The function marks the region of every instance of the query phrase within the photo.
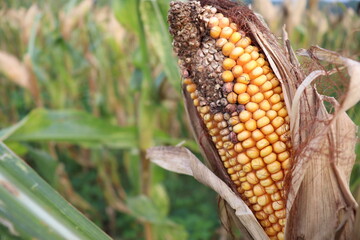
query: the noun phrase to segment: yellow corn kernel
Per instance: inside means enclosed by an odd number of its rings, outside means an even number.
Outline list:
[[[284,201],[282,200],[277,200],[279,201],[274,201],[272,204],[272,206],[275,211],[278,210],[285,208]]]
[[[230,121],[228,121],[231,126],[233,126],[239,123],[239,117],[237,116],[233,116],[228,120]]]
[[[250,159],[245,153],[241,153],[237,155],[237,162],[244,165],[250,161]]]
[[[251,71],[249,75],[251,79],[255,79],[262,75],[263,74],[263,70],[260,66],[259,68],[258,65],[255,61],[255,68],[252,70]],[[250,64],[249,62],[247,65]],[[253,59],[252,61],[254,61]]]
[[[236,78],[240,77],[243,73],[243,69],[240,65],[236,65],[232,67],[232,72],[234,76],[234,78]],[[236,63],[233,59],[234,63],[235,65]]]
[[[277,236],[278,240],[284,240],[285,238],[285,236],[283,232],[278,232]]]
[[[209,28],[213,28],[214,26],[218,26],[219,22],[219,19],[216,17],[212,17],[209,19],[208,26]]]
[[[266,138],[271,144],[272,144],[276,142],[277,140],[278,142],[279,136],[278,137],[277,133],[274,132],[269,134],[266,136]]]
[[[265,228],[265,231],[268,236],[274,236],[278,233],[272,228],[274,227],[267,227],[269,228]]]
[[[260,185],[262,185],[264,187],[271,186],[269,185],[273,184],[273,182],[271,178],[267,178],[265,179],[264,179],[260,181]]]
[[[236,62],[234,60],[230,58],[226,58],[223,62],[223,68],[226,70],[231,70],[236,64]]]
[[[264,95],[261,93],[259,92],[257,93],[251,97],[251,101],[257,103],[259,103],[264,100]]]
[[[272,151],[273,150],[271,145],[269,146],[268,146],[264,148],[260,151],[260,155],[261,157],[265,157],[269,155]]]
[[[256,147],[260,150],[269,145],[270,144],[268,140],[264,139],[262,139],[256,143]]]
[[[263,109],[261,110],[267,111],[271,109],[271,106],[268,100],[264,100],[260,103],[259,102],[260,109]]]
[[[238,134],[237,133],[237,138],[239,141],[243,141],[250,137],[251,135],[252,134],[248,131],[246,130],[244,131],[243,131]]]
[[[251,79],[252,79],[255,77],[251,77],[252,75],[251,71],[252,72],[257,66],[257,62],[255,60],[251,60],[243,66],[244,72],[249,73],[251,74],[249,74]],[[251,54],[250,57],[251,59]],[[260,69],[262,70],[261,67]]]
[[[268,135],[274,132],[274,129],[272,125],[270,124],[267,125],[261,128],[261,131],[266,135]]]
[[[244,192],[244,196],[247,198],[253,197],[254,195],[252,190],[249,190]]]
[[[263,133],[258,129],[257,129],[253,131],[252,134],[252,138],[256,141],[258,141],[264,138],[265,137]]]
[[[238,95],[238,102],[239,104],[243,104],[243,105],[249,102],[250,100],[250,95],[247,93],[242,93]]]
[[[221,28],[218,26],[214,26],[212,29],[211,27],[210,34],[211,37],[217,39],[215,38],[219,38],[221,32]]]
[[[260,109],[259,109],[253,113],[253,118],[254,120],[258,120],[264,116],[265,116],[266,113],[264,113],[266,112]],[[254,94],[253,98],[255,96]]]
[[[266,81],[261,87],[261,90],[265,92],[266,91],[271,90],[273,86],[272,85],[270,81]]]
[[[252,83],[260,87],[261,86],[267,81],[267,79],[265,75],[262,75],[258,77],[253,80],[252,79]]]
[[[269,99],[269,100],[271,104],[275,104],[281,101],[280,96],[279,94],[273,94]]]
[[[271,174],[271,176],[272,180],[273,180],[277,182],[278,181],[283,180],[284,176],[284,175],[283,171],[279,171],[273,174]]]
[[[256,175],[258,178],[258,179],[262,180],[268,178],[270,175],[268,171],[267,172],[266,168],[264,168],[256,171]]]
[[[243,53],[237,60],[237,64],[242,66],[250,61],[251,61],[251,55],[247,53]]]
[[[233,23],[229,23],[231,24],[229,26],[235,31],[239,30],[238,29],[237,24]]]
[[[259,66],[263,67],[265,63],[265,62],[264,58],[260,57],[260,54],[259,54],[257,59],[256,60]],[[264,71],[264,68],[263,69]]]
[[[278,111],[284,107],[284,103],[283,102],[279,102],[275,104],[270,108],[273,110],[277,112]]]
[[[244,182],[241,184],[241,188],[246,191],[246,190],[250,190],[252,188],[251,184],[247,183],[249,182]]]
[[[258,218],[256,219],[262,220],[266,219],[268,216],[265,212],[261,211],[257,212],[256,211],[255,216]]]
[[[248,111],[244,110],[240,112],[239,117],[239,118],[241,122],[245,122],[249,120],[252,116],[252,113]]]
[[[186,90],[190,93],[192,93],[196,91],[196,84],[190,84],[186,86]]]
[[[222,48],[222,52],[224,55],[225,56],[229,56],[232,51],[234,50],[235,46],[234,44],[230,42],[226,42],[223,46]],[[270,81],[269,83],[271,84]]]
[[[222,78],[224,82],[232,82],[234,79],[234,77],[231,71],[227,70],[222,73]]]
[[[277,161],[276,161],[272,162],[273,163],[267,165],[267,168],[270,173],[275,173],[281,170],[281,163]]]
[[[247,181],[251,184],[255,185],[255,184],[259,183],[259,180],[256,176],[254,172],[251,172],[246,175]]]
[[[275,210],[275,215],[276,217],[281,219],[284,218],[285,218],[286,214],[284,207],[283,209],[276,211]]]
[[[240,153],[243,151],[243,147],[242,147],[241,143],[236,143],[234,147],[235,152]]]
[[[244,49],[240,47],[235,47],[231,52],[229,56],[231,58],[235,60],[236,60],[244,53]]]
[[[261,211],[262,209],[262,207],[256,203],[256,205],[255,203],[252,207],[254,211]]]
[[[272,121],[273,122],[271,122],[274,127],[274,128],[278,128],[283,125],[285,121],[284,118],[277,116],[279,117],[275,117]]]
[[[248,163],[243,166],[243,171],[247,173],[252,171],[251,163]]]
[[[271,199],[274,203],[274,201],[279,201],[281,199],[281,195],[280,192],[275,192],[277,193],[271,194]]]
[[[288,151],[284,151],[284,152],[278,154],[277,156],[278,160],[282,162],[283,161],[289,158],[290,156],[289,152]]]
[[[243,123],[240,123],[236,124],[234,127],[233,125],[233,130],[235,133],[239,133],[243,131],[245,128],[244,124]]]
[[[253,84],[250,84],[249,86],[248,84],[247,93],[252,96],[253,95],[259,92],[259,87]]]
[[[259,184],[258,184],[253,187],[253,191],[255,196],[261,196],[266,193],[265,190],[265,188]]]
[[[230,93],[229,93],[227,97],[227,101],[230,103],[236,103],[237,101],[237,99],[238,95],[236,93],[232,92]]]
[[[253,102],[248,102],[245,107],[247,111],[252,112],[254,112],[259,109],[259,105],[257,103]],[[254,121],[256,127],[256,123],[254,119]],[[255,128],[254,129],[255,131]]]
[[[263,209],[263,210],[265,213],[270,215],[270,214],[274,213],[274,211],[271,204],[266,205]],[[270,200],[269,201],[270,203]]]
[[[257,60],[259,57],[259,53],[256,51],[254,51],[250,53],[251,56],[253,60]],[[259,62],[256,63],[261,67],[262,65],[259,64]]]
[[[233,29],[229,27],[225,27],[221,30],[220,37],[222,38],[229,39],[233,33]]]
[[[259,157],[260,152],[259,151],[257,148],[253,147],[246,150],[246,155],[249,157],[253,159]]]
[[[258,120],[257,121],[257,127],[260,128],[261,128],[269,124],[270,123],[270,119],[267,117],[265,116],[263,117]]]
[[[236,45],[241,47],[244,48],[245,48],[251,44],[251,39],[249,37],[245,37],[245,38],[240,39],[240,41],[238,41]]]
[[[249,119],[249,120],[245,122],[245,128],[249,131],[253,131],[257,128],[256,121],[253,119]]]
[[[266,116],[271,120],[273,120],[276,116],[277,118],[277,112],[273,110],[269,110],[266,112]]]
[[[219,23],[218,22],[219,27],[224,28],[229,26],[230,25],[230,21],[229,18],[225,17],[221,17],[223,18],[220,18]]]
[[[267,220],[264,220],[260,221],[261,226],[264,227],[270,227],[271,225],[270,221],[266,219]]]
[[[274,94],[273,90],[269,90],[265,92],[264,91],[264,95],[265,99],[268,99]]]
[[[266,164],[270,164],[274,162],[277,158],[277,155],[275,153],[271,152],[271,153],[263,158],[263,159]]]
[[[232,181],[237,181],[239,177],[238,176],[237,174],[231,174],[230,177]]]
[[[268,219],[271,223],[275,223],[278,222],[278,218],[276,217],[274,213],[273,213],[271,214],[270,214]]]
[[[279,85],[277,88],[276,86],[273,90],[275,94],[276,93],[279,94],[279,97],[282,92],[282,89]],[[272,82],[273,86],[274,86],[274,85]],[[271,82],[273,81],[272,79]],[[281,100],[281,97],[280,98]]]
[[[248,74],[244,73],[240,75],[236,80],[237,83],[249,84],[250,83],[250,79]]]
[[[278,112],[278,115],[282,117],[286,117],[288,114],[286,109],[285,108],[281,108]]]
[[[269,66],[268,66],[266,61],[264,61],[264,66],[262,67],[264,71],[264,74],[268,74],[271,70],[272,71]],[[261,53],[259,57],[261,58],[265,58],[263,57],[262,57]]]
[[[219,38],[216,42],[215,45],[217,48],[221,48],[228,42],[227,39],[223,38]]]
[[[257,202],[260,206],[264,206],[268,204],[270,201],[270,197],[266,194],[263,195],[258,197]]]
[[[289,169],[290,169],[291,165],[290,164],[290,159],[289,158],[287,159],[286,160],[282,162],[282,168],[286,170]]]
[[[238,32],[234,32],[229,39],[229,41],[235,44],[242,38],[241,34]]]
[[[273,144],[273,149],[275,153],[281,153],[285,151],[286,151],[286,144],[284,142],[278,141]]]
[[[251,165],[254,170],[257,170],[263,168],[265,165],[262,159],[260,158],[256,158],[251,161]]]
[[[236,83],[235,82],[234,87],[233,89],[236,94],[240,94],[246,92],[247,88],[247,85],[242,83]]]
[[[249,139],[244,140],[242,143],[243,148],[247,149],[255,146],[256,142],[251,138],[247,138]]]

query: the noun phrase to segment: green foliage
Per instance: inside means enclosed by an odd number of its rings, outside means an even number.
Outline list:
[[[0,218],[5,222],[6,221],[14,227],[19,234],[25,239],[30,239],[34,238],[41,239],[62,239],[66,238],[81,239],[110,239],[93,224],[77,211],[59,195],[27,165],[15,155],[2,143],[0,145],[0,176],[2,188],[0,188],[1,200]]]

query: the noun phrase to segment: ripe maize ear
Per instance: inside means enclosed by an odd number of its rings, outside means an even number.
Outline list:
[[[284,239],[284,232],[286,216],[284,190],[284,178],[290,167],[291,157],[291,145],[289,137],[289,120],[280,83],[272,70],[266,57],[259,47],[229,18],[210,6],[201,7],[197,2],[182,3],[178,2],[172,2],[169,16],[170,31],[174,38],[174,48],[179,57],[179,62],[184,76],[183,83],[217,150],[223,165],[241,197],[253,212],[266,233],[272,239]]]

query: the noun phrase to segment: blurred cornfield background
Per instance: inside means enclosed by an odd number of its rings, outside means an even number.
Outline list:
[[[135,239],[221,239],[225,234],[217,215],[217,201],[215,193],[201,185],[192,178],[171,173],[150,164],[144,152],[149,146],[183,144],[199,155],[199,149],[192,138],[184,111],[180,89],[180,76],[171,49],[171,40],[168,34],[166,18],[170,0],[100,0],[38,1],[0,0],[0,130],[0,139],[33,168],[54,188],[72,204],[113,238],[126,240]],[[285,23],[294,49],[305,48],[315,44],[360,61],[360,22],[358,0],[345,3],[325,3],[321,1],[288,1],[273,3],[268,0],[253,0],[253,8],[263,15],[273,32],[280,37]],[[360,148],[358,147],[356,164],[351,179],[351,189],[360,201]],[[7,228],[0,223],[0,239],[26,239],[32,236],[13,236]],[[348,112],[356,124],[360,125],[360,108],[359,104]],[[323,84],[325,93],[336,95],[336,90]]]

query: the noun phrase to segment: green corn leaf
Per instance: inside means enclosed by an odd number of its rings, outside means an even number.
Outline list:
[[[131,148],[137,146],[136,133],[135,128],[131,127],[120,127],[109,124],[108,122],[97,118],[83,111],[71,110],[56,110],[35,109],[30,114],[17,124],[9,128],[3,129],[0,132],[0,140],[15,141],[48,141],[65,142],[77,144],[100,144],[116,148]]]
[[[18,157],[2,143],[0,143],[0,216],[1,222],[7,226],[13,234],[20,236],[24,239],[56,240],[58,239],[85,240],[100,240],[111,239],[96,226],[68,203],[42,179],[23,161]]]

